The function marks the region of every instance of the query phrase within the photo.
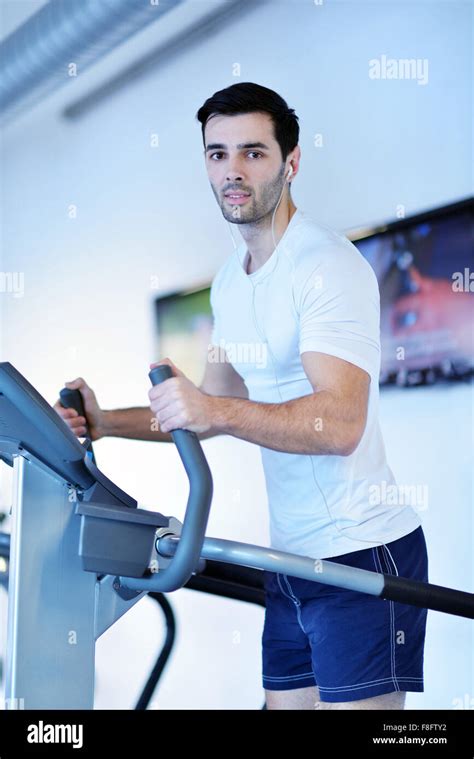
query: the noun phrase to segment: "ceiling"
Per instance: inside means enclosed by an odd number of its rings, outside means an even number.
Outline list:
[[[48,0],[0,0],[0,41],[6,37],[17,28],[42,7],[47,4]]]
[[[111,7],[118,7],[117,23],[122,23],[118,35],[114,26],[109,35],[103,36],[103,49],[99,49],[101,42],[94,37],[94,28],[88,23],[84,40],[80,38],[82,26],[80,1],[74,0],[75,26],[66,41],[60,38],[57,45],[51,38],[58,34],[57,20],[61,21],[61,0],[55,0],[54,13],[40,19],[33,29],[23,30],[20,36],[11,43],[6,39],[45,6],[49,5],[49,0],[0,0],[0,43],[4,43],[2,52],[7,72],[1,91],[2,127],[37,104],[50,103],[58,89],[56,106],[67,118],[76,118],[152,69],[168,64],[173,57],[181,55],[186,48],[204,42],[212,33],[219,33],[237,18],[263,4],[269,0],[167,0],[160,9],[157,19],[142,24],[142,17],[147,15],[140,7],[138,0],[133,1],[128,15],[126,0],[112,0]],[[71,44],[79,45],[79,52],[75,51],[79,67],[83,66],[80,77],[66,81],[60,66],[64,61],[64,47]],[[91,0],[84,1],[86,21],[91,22]],[[30,52],[21,65],[21,52],[31,42]],[[44,31],[46,43],[43,47],[37,39]],[[124,40],[119,39],[124,26]],[[134,23],[138,30],[130,32]]]

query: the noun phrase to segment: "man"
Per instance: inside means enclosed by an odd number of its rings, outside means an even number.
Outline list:
[[[203,135],[205,161],[211,187],[226,221],[237,226],[243,239],[215,277],[211,291],[214,331],[204,378],[199,389],[170,361],[175,376],[150,390],[151,407],[160,429],[151,428],[149,409],[100,410],[92,391],[81,378],[67,385],[81,389],[92,439],[110,435],[151,440],[170,440],[169,431],[184,427],[204,438],[225,433],[260,445],[268,493],[272,548],[376,571],[427,581],[426,548],[419,518],[409,506],[388,504],[376,493],[385,493],[395,481],[387,464],[378,419],[378,378],[380,366],[378,282],[369,264],[346,238],[313,221],[296,208],[291,196],[291,181],[298,175],[300,160],[298,116],[276,92],[252,83],[238,83],[212,95],[197,112]],[[423,691],[423,651],[427,611],[293,577],[265,572],[266,612],[263,634],[263,681],[268,709],[403,709],[406,691]],[[84,418],[55,406],[78,435],[84,434]]]

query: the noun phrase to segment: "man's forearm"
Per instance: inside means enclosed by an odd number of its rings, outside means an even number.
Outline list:
[[[349,405],[329,391],[321,391],[283,403],[261,403],[242,399],[222,397],[213,398],[212,405],[213,428],[216,434],[225,433],[271,449],[290,453],[348,455],[353,452],[360,439],[360,422]]]
[[[168,433],[162,433],[149,407],[137,407],[133,408],[128,408],[104,411],[102,424],[100,429],[101,437],[118,437],[132,439],[151,441],[160,441],[167,442],[171,441],[171,435]]]
[[[167,432],[161,432],[159,425],[149,406],[129,408],[112,410],[105,410],[103,413],[103,420],[100,429],[100,437],[117,437],[147,441],[168,442],[172,442],[171,434]],[[202,440],[220,433],[213,430],[206,433],[197,435]]]

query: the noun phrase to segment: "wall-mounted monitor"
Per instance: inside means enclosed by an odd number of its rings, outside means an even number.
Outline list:
[[[347,235],[371,264],[378,278],[381,301],[381,341],[382,347],[381,382],[396,382],[400,384],[418,384],[435,381],[440,376],[463,377],[469,375],[474,367],[474,233],[473,198],[391,223],[383,227],[366,230],[360,235]]]
[[[382,355],[380,380],[382,384],[393,382],[403,385],[430,383],[442,377],[465,378],[471,374],[474,366],[474,200],[469,199],[384,225],[347,235],[372,265],[378,279],[381,299],[381,333]],[[202,381],[212,329],[212,316],[209,299],[210,287],[208,283],[192,290],[159,297],[155,302],[160,357],[169,356],[197,385]]]
[[[210,285],[188,291],[175,293],[158,298],[155,303],[158,332],[158,346],[160,359],[168,356],[195,384],[200,385],[203,376],[207,357],[208,346],[211,341],[212,325],[212,313],[210,303]]]

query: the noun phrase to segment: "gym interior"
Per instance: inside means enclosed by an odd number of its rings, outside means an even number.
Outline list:
[[[279,92],[300,117],[301,163],[291,191],[295,204],[314,219],[348,237],[376,267],[373,240],[414,240],[417,234],[439,235],[434,247],[444,246],[446,272],[431,271],[422,246],[400,250],[394,265],[398,278],[406,277],[406,256],[427,277],[461,278],[459,316],[432,299],[426,324],[419,331],[417,361],[388,362],[380,379],[380,422],[389,464],[421,520],[428,548],[431,584],[473,593],[473,356],[440,349],[430,330],[467,331],[474,295],[472,237],[472,99],[470,73],[472,7],[462,2],[363,2],[296,0],[161,0],[157,2],[70,2],[62,6],[53,0],[0,0],[1,26],[0,57],[7,73],[1,91],[2,110],[1,360],[13,367],[52,407],[66,382],[83,376],[104,409],[148,407],[150,363],[169,357],[199,381],[200,326],[179,308],[180,299],[207,293],[216,272],[233,251],[228,226],[219,213],[206,175],[197,110],[213,92],[240,82],[255,82]],[[237,592],[228,577],[222,589],[184,587],[166,594],[166,608],[150,595],[132,606],[95,640],[94,709],[135,710],[165,644],[170,645],[158,679],[147,695],[147,709],[262,710],[261,639],[265,608],[260,590]],[[212,502],[205,530],[206,537],[269,548],[270,540],[266,487],[258,445],[228,434],[201,441],[213,482]],[[110,436],[92,444],[98,470],[143,509],[184,520],[190,481],[175,446]],[[473,623],[468,614],[428,612],[424,665],[425,690],[407,693],[406,709],[474,709]],[[8,448],[3,449],[0,464],[0,530],[9,536],[19,486]],[[9,598],[8,581],[0,589],[1,698],[8,701]],[[13,418],[13,375],[6,373],[4,394]],[[34,424],[33,438],[42,428],[39,406],[21,424]],[[394,74],[393,60],[416,59],[418,66]],[[30,591],[39,603],[44,578],[37,565],[38,581]],[[9,547],[0,555],[0,569],[9,574]],[[471,230],[470,251],[462,247],[467,223]],[[208,311],[198,303],[195,313],[207,324]],[[92,525],[94,517],[85,512],[75,518]],[[34,549],[21,560],[34,563],[39,559]],[[104,576],[114,576],[105,563]]]

